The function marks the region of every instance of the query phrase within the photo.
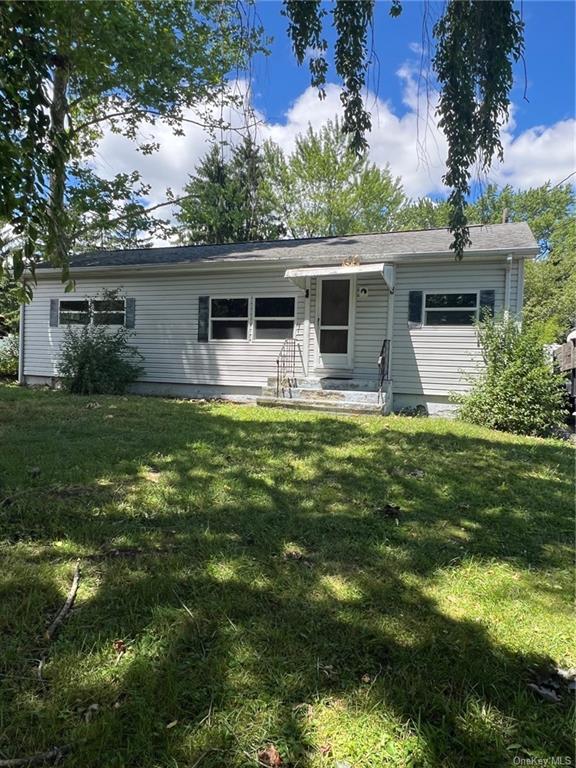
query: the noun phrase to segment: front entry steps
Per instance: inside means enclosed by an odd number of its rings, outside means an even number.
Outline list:
[[[331,413],[366,414],[382,414],[388,412],[387,404],[389,387],[386,381],[382,393],[378,393],[378,382],[374,380],[324,378],[312,379],[302,379],[292,382],[293,386],[287,386],[277,391],[276,378],[269,378],[267,386],[262,388],[262,395],[257,399],[257,403],[262,406],[310,410]]]

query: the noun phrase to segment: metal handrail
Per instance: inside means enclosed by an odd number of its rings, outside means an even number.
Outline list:
[[[280,397],[280,389],[283,397],[285,388],[289,390],[296,384],[296,340],[292,338],[286,338],[283,343],[276,361],[277,370],[276,389],[276,398]]]

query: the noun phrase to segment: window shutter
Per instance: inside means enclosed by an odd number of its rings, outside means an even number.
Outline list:
[[[208,342],[209,332],[209,296],[198,296],[198,342]]]
[[[126,298],[125,303],[125,328],[135,328],[135,298]]]
[[[422,291],[409,291],[409,306],[408,319],[410,324],[421,325],[422,323],[422,311],[423,295]]]
[[[495,290],[480,290],[480,320],[483,316],[494,317],[495,299]]]
[[[49,320],[50,327],[57,327],[59,324],[59,299],[50,299],[50,322]]]

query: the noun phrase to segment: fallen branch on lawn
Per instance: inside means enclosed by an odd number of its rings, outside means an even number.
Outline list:
[[[60,759],[71,748],[68,746],[64,746],[62,747],[57,747],[42,753],[38,753],[29,757],[8,759],[4,760],[0,759],[0,768],[25,768],[47,762],[53,762]]]
[[[47,655],[46,650],[42,655],[38,661],[37,672],[37,677],[39,682],[44,685],[43,671],[44,665],[46,661]]]
[[[119,558],[121,557],[128,558],[144,556],[158,556],[171,553],[180,549],[175,545],[168,545],[163,547],[157,546],[151,549],[137,548],[116,548],[92,554],[84,555],[84,560],[96,561],[109,558]]]
[[[80,575],[80,560],[78,560],[75,569],[72,584],[65,602],[63,606],[52,623],[47,630],[44,637],[49,641],[52,639],[59,626],[66,617],[71,609],[75,599],[78,588]],[[1,763],[0,764],[0,768],[2,768]]]

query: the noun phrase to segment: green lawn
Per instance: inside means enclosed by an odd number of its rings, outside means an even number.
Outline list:
[[[0,394],[0,524],[2,555],[0,602],[0,758],[18,757],[69,744],[66,768],[254,768],[258,750],[274,743],[288,766],[373,768],[507,766],[516,758],[572,756],[570,703],[565,696],[559,705],[540,700],[527,686],[550,661],[566,667],[575,664],[572,624],[573,450],[560,442],[519,438],[442,420],[368,417],[350,418],[229,405],[140,398],[78,397],[1,385]],[[83,569],[75,607],[50,645],[42,636],[67,595],[77,557]],[[42,679],[37,678],[37,660],[48,650]],[[128,650],[118,655],[114,643],[120,639]]]

